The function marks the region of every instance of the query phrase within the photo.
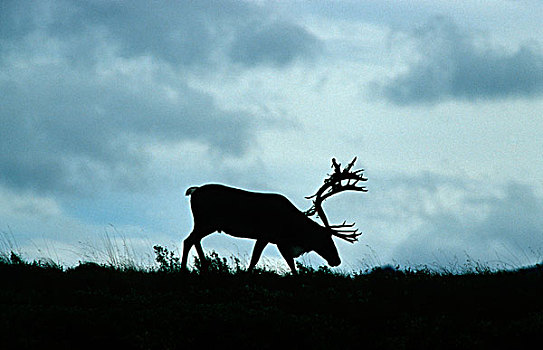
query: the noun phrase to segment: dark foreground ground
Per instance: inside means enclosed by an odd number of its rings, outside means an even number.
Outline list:
[[[226,348],[289,349],[349,349],[500,348],[537,348],[543,341],[543,274],[541,266],[519,271],[460,275],[440,275],[427,272],[401,272],[383,269],[355,276],[335,275],[326,270],[318,271],[310,270],[298,276],[282,276],[263,271],[253,274],[220,270],[193,273],[126,271],[87,264],[66,270],[34,264],[0,262],[0,348],[5,349],[105,349],[189,349]]]

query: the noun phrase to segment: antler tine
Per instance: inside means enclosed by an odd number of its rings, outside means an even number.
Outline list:
[[[333,167],[336,173],[342,172],[341,171],[341,163],[337,163],[335,158],[332,158],[332,169]]]
[[[321,194],[320,201],[321,202],[334,195],[340,192],[351,190],[351,191],[355,191],[366,192],[368,191],[366,187],[365,186],[361,186],[359,187],[354,184],[348,184],[346,185],[342,185],[335,187],[334,187],[328,192],[324,194]],[[311,197],[313,197],[317,195],[317,194],[313,196]],[[314,201],[316,202],[318,199]]]
[[[362,234],[361,232],[357,232],[357,230],[355,230],[355,231],[348,234],[343,233],[339,232],[334,232],[334,234],[333,235],[346,241],[352,243],[354,243],[358,241],[358,237]]]
[[[332,158],[332,167],[335,171],[324,180],[324,184],[320,187],[316,193],[304,198],[309,199],[313,199],[313,205],[305,213],[308,217],[317,214],[323,222],[324,226],[330,228],[335,236],[352,243],[356,242],[361,234],[357,229],[352,230],[344,229],[354,227],[354,223],[347,225],[345,220],[341,225],[330,225],[322,206],[322,202],[328,198],[338,193],[345,191],[351,191],[368,192],[366,186],[358,186],[359,181],[368,181],[363,175],[364,169],[352,170],[357,159],[355,156],[352,161],[342,170],[341,163],[338,163],[335,158]],[[348,183],[341,183],[346,180]]]
[[[350,171],[350,170],[354,165],[355,161],[356,163],[357,157],[355,156],[352,161],[348,164],[343,171],[345,173],[351,172]]]
[[[333,235],[337,237],[345,240],[351,243],[358,241],[358,237],[363,233],[358,233],[358,229],[342,229],[344,228],[348,228],[352,227],[356,224],[355,223],[347,224],[345,220],[342,224],[338,225],[332,225],[328,226],[333,230]]]
[[[347,224],[346,225],[346,221],[345,220],[342,224],[336,225],[331,225],[328,227],[335,229],[335,228],[352,227],[356,224],[355,223]]]

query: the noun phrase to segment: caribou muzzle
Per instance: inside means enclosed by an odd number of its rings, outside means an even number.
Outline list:
[[[333,267],[339,266],[341,262],[340,258],[338,257],[339,258],[335,258],[328,260],[327,261],[330,266]]]

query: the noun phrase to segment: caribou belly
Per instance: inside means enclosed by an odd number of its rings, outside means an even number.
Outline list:
[[[289,249],[292,256],[293,257],[295,258],[300,256],[301,255],[306,252],[302,247],[298,246],[290,246],[290,248]]]

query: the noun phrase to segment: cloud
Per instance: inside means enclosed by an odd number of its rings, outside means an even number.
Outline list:
[[[43,190],[52,190],[67,186],[71,179],[86,180],[99,177],[101,171],[113,172],[117,171],[129,173],[139,168],[145,160],[145,145],[152,143],[164,144],[191,141],[200,142],[209,145],[210,149],[226,155],[239,155],[245,151],[248,143],[253,140],[251,115],[240,111],[235,113],[221,110],[210,96],[190,88],[182,81],[175,81],[167,71],[149,69],[146,63],[133,63],[133,72],[127,75],[121,71],[110,71],[104,76],[95,72],[71,68],[64,64],[53,63],[24,68],[24,72],[10,66],[12,76],[0,82],[0,89],[6,107],[0,111],[2,152],[0,166],[3,182],[16,187],[34,187]],[[164,81],[170,75],[172,81]]]
[[[383,83],[372,84],[380,94],[393,103],[400,105],[419,103],[431,103],[449,99],[473,100],[484,99],[498,99],[510,97],[528,97],[543,93],[543,53],[534,45],[523,44],[513,52],[485,47],[477,44],[475,38],[461,31],[454,23],[443,17],[438,17],[412,33],[421,56],[416,62],[409,64],[407,71],[396,76]]]
[[[259,65],[265,65],[284,66],[294,61],[299,58],[311,57],[318,51],[320,44],[317,38],[301,27],[292,24],[281,22],[277,22],[272,24],[262,25],[254,23],[241,30],[231,47],[229,55],[234,62],[243,64],[251,67]]]
[[[179,79],[178,72],[163,65],[137,51],[132,52],[135,56],[128,58],[110,53],[117,42],[136,42],[136,37],[125,27],[127,37],[104,38],[87,27],[90,23],[107,23],[111,16],[118,15],[107,2],[78,2],[78,7],[70,7],[73,3],[61,3],[57,6],[51,6],[39,16],[30,5],[28,13],[13,3],[6,3],[6,9],[12,10],[11,22],[22,24],[1,38],[3,44],[0,83],[0,93],[3,107],[0,111],[0,144],[3,151],[0,157],[0,182],[8,187],[33,190],[39,192],[57,192],[90,191],[97,183],[121,186],[140,181],[145,172],[146,155],[145,148],[147,144],[159,143],[165,145],[191,141],[208,145],[212,152],[238,157],[245,152],[249,143],[254,141],[252,115],[242,111],[226,111],[217,106],[212,96],[188,86],[183,78]],[[96,4],[105,6],[99,12],[79,8]],[[166,53],[155,46],[148,54],[156,54],[162,59]],[[61,16],[60,9],[67,10],[66,16]],[[196,42],[201,38],[190,38]]]
[[[240,2],[228,1],[173,2],[165,1],[150,2],[141,0],[134,0],[129,3],[106,1],[44,1],[39,4],[24,0],[3,2],[2,19],[6,19],[2,28],[3,39],[19,40],[32,32],[39,31],[46,33],[48,38],[54,38],[70,44],[68,48],[76,58],[81,58],[83,53],[101,55],[102,44],[113,45],[123,57],[152,56],[174,65],[209,64],[210,56],[224,41],[224,31],[230,31],[236,15],[240,18],[258,16],[254,9]]]
[[[0,19],[0,94],[2,98],[0,142],[3,151],[0,157],[0,184],[13,188],[34,190],[40,192],[69,192],[88,191],[108,183],[112,186],[137,186],[146,175],[149,153],[145,151],[149,145],[167,147],[187,143],[198,143],[221,157],[241,157],[255,144],[258,128],[274,125],[251,112],[221,108],[213,96],[189,83],[202,73],[209,74],[232,61],[230,55],[237,53],[235,61],[249,66],[266,64],[277,67],[306,56],[317,40],[303,29],[293,24],[270,21],[269,14],[250,4],[234,1],[163,2],[133,1],[128,5],[122,2],[100,1],[44,1],[39,3],[20,1],[2,1]],[[246,23],[267,23],[251,36]]]
[[[1,23],[2,39],[15,43],[35,31],[42,31],[50,38],[54,38],[68,44],[66,55],[76,59],[103,55],[103,44],[114,47],[122,57],[150,56],[176,66],[194,67],[203,66],[208,67],[229,57],[235,62],[251,66],[262,65],[283,66],[298,58],[309,57],[317,53],[318,39],[303,28],[293,23],[271,19],[271,13],[249,3],[229,0],[185,2],[156,1],[151,4],[143,0],[134,0],[129,3],[105,1],[44,1],[40,3],[9,1],[2,5]]]

